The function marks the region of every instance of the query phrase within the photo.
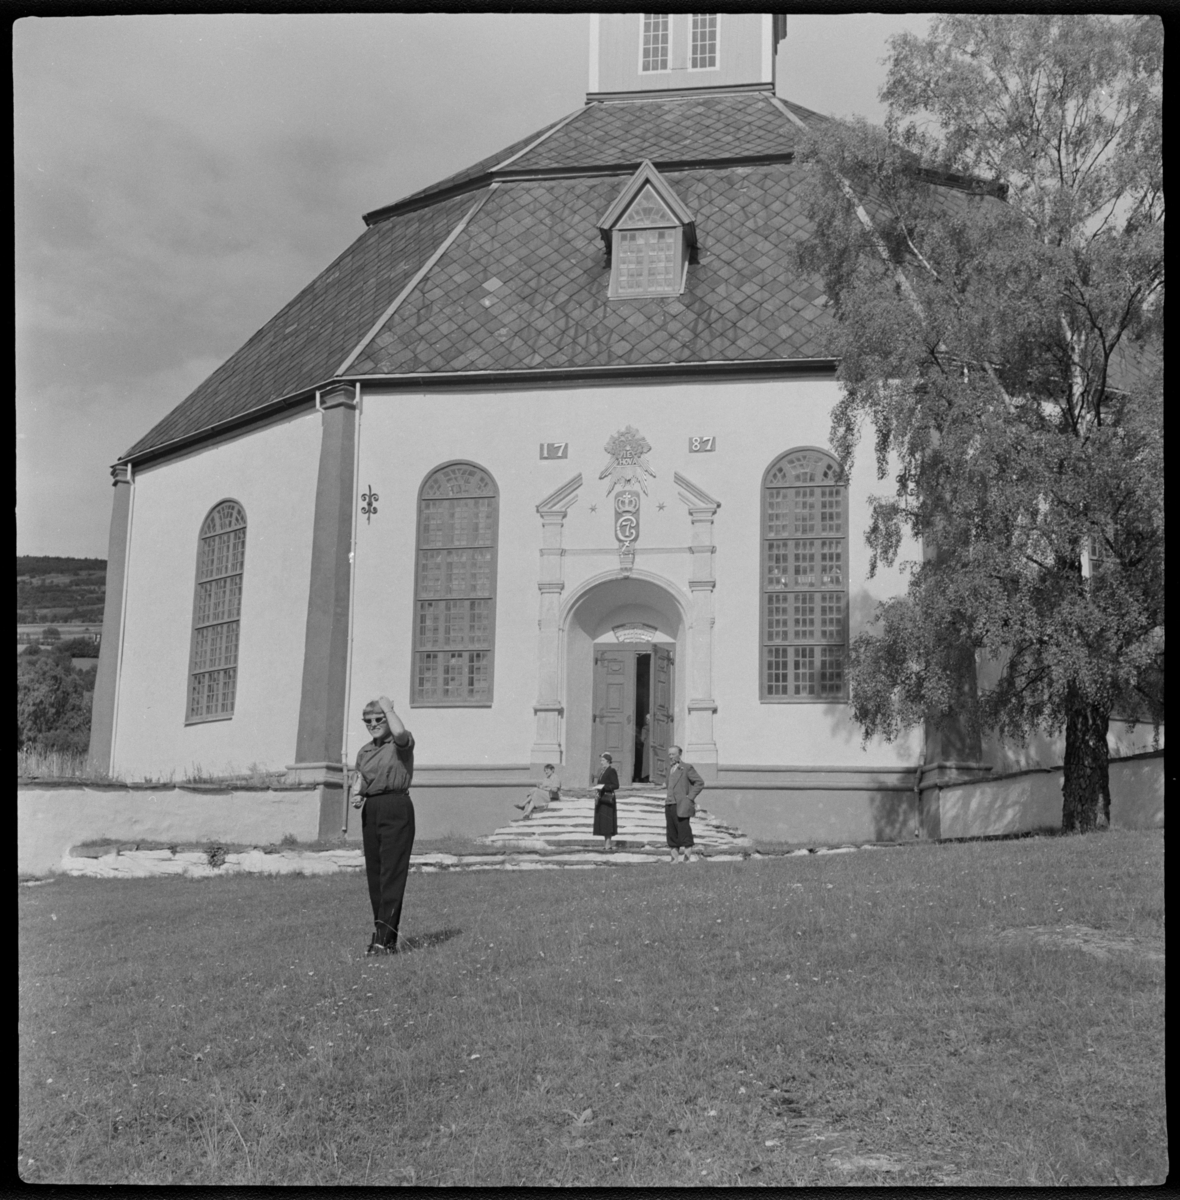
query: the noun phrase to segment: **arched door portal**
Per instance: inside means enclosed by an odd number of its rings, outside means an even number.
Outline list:
[[[673,584],[636,572],[586,583],[569,600],[560,620],[564,663],[563,757],[568,780],[594,779],[600,754],[610,753],[622,784],[649,782],[655,787],[666,780],[667,748],[677,740],[676,732],[684,706],[683,683],[678,674],[686,639],[685,602]]]

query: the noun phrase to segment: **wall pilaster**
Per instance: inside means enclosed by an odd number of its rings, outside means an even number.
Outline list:
[[[131,502],[133,488],[130,464],[118,464],[111,468],[114,492],[108,546],[103,623],[92,705],[91,728],[88,757],[91,771],[106,773],[113,769],[112,758],[114,749],[115,719],[118,692],[125,584],[128,561]]]
[[[561,636],[559,619],[564,580],[563,526],[568,511],[576,501],[583,477],[580,473],[536,505],[542,525],[538,586],[538,691],[535,705],[535,739],[530,752],[530,762],[535,765],[549,763],[560,764],[562,760],[562,721],[564,713],[560,692]]]
[[[937,773],[937,782],[961,782],[981,778],[991,767],[982,762],[982,741],[978,724],[972,719],[978,708],[977,673],[974,649],[965,643],[957,648],[954,674],[958,698],[947,714],[926,716],[924,724],[923,786],[934,782]],[[936,560],[938,555],[936,540],[928,536],[923,543],[923,558],[927,563]]]
[[[352,547],[357,403],[355,389],[345,384],[321,395],[322,429],[308,593],[304,659],[295,761],[288,769],[300,781],[339,784],[345,713],[351,580],[350,555]]]
[[[688,627],[687,725],[684,753],[687,760],[715,774],[718,755],[714,732],[714,716],[718,708],[713,695],[713,656],[715,569],[714,519],[721,504],[679,473],[674,473],[674,482],[680,488],[679,497],[688,508],[691,524],[689,593],[692,601]]]

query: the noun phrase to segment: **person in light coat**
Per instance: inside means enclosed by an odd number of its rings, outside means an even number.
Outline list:
[[[694,767],[681,761],[682,749],[674,745],[668,748],[669,763],[665,809],[666,816],[667,838],[671,862],[688,862],[694,842],[690,820],[696,811],[695,800],[704,787],[704,782]]]

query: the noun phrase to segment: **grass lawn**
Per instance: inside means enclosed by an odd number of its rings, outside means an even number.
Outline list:
[[[364,883],[357,875],[111,881],[71,878],[20,888],[20,1177],[40,1183],[686,1186],[828,1184],[1089,1185],[1161,1183],[1165,1177],[1163,832],[1111,834],[911,847],[721,864],[411,875],[403,936],[412,951],[384,961],[362,957],[370,926]]]

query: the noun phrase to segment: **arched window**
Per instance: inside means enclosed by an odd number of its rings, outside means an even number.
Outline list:
[[[246,535],[246,519],[242,506],[232,499],[220,502],[209,514],[200,531],[197,563],[187,717],[190,722],[232,718],[235,702],[241,605]]]
[[[494,646],[498,491],[490,474],[472,462],[455,462],[440,467],[426,478],[419,493],[411,704],[423,706],[486,706],[492,703]]]
[[[761,665],[760,693],[762,701],[840,701],[846,699],[847,605],[848,588],[847,485],[839,465],[831,455],[813,448],[796,448],[775,459],[764,476],[762,490],[761,623],[760,647]]]

